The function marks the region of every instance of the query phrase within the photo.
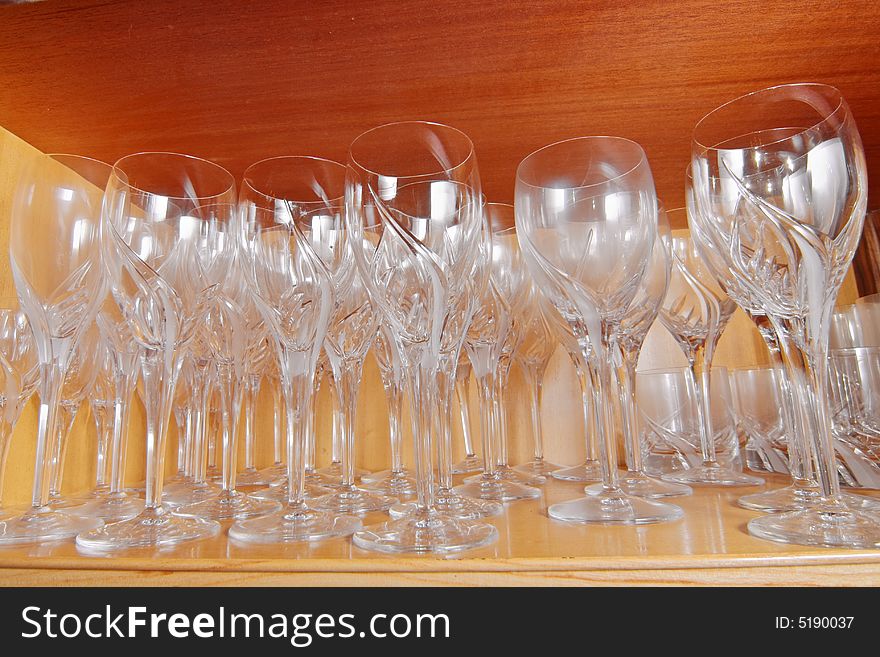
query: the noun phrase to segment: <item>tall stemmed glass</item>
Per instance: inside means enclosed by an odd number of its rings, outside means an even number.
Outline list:
[[[0,298],[0,497],[3,490],[3,478],[13,429],[26,403],[37,387],[39,371],[33,335],[26,316],[20,311],[18,298]],[[4,511],[0,503],[0,524],[10,514]]]
[[[335,181],[322,167],[302,166],[300,159],[275,158],[254,164],[245,171],[239,203],[248,260],[248,278],[257,306],[272,337],[278,362],[286,419],[287,486],[274,489],[286,494],[280,511],[265,516],[237,521],[230,530],[230,537],[245,542],[268,543],[306,541],[349,535],[360,527],[360,521],[354,516],[334,514],[308,507],[305,500],[305,449],[317,363],[335,305],[331,276],[318,254],[309,235],[311,220],[327,212],[338,195],[334,190]]]
[[[519,249],[510,243],[516,240],[512,207],[487,204],[486,282],[478,293],[478,305],[468,332],[466,346],[479,391],[481,436],[484,460],[484,472],[455,488],[459,495],[477,499],[504,502],[537,498],[542,494],[539,489],[505,476],[503,470],[507,468],[505,454],[505,425],[502,389],[506,370],[517,340],[513,317],[527,292],[523,268],[515,269],[519,263]]]
[[[818,500],[804,509],[764,516],[750,521],[749,530],[754,536],[782,542],[837,547],[877,547],[880,543],[880,516],[850,507],[841,497],[835,464],[827,384],[827,352],[832,308],[861,234],[867,198],[867,173],[861,140],[849,108],[838,89],[820,84],[792,84],[761,90],[734,100],[707,114],[695,128],[692,144],[693,203],[696,211],[691,213],[692,229],[724,264],[715,273],[721,281],[732,281],[760,306],[774,327],[791,385],[799,433],[810,440],[809,455],[821,489]]]
[[[670,245],[672,264],[669,286],[660,311],[660,320],[676,340],[688,360],[688,375],[696,395],[696,406],[699,422],[702,465],[662,476],[665,480],[686,484],[716,486],[754,486],[763,483],[762,479],[720,464],[715,455],[715,436],[711,422],[710,398],[711,366],[718,341],[735,309],[735,304],[718,285],[692,240],[686,233],[671,236]],[[674,217],[686,214],[684,209],[668,211],[671,223]]]
[[[692,494],[692,489],[686,485],[653,478],[646,474],[642,458],[637,409],[635,400],[636,380],[636,371],[640,350],[650,328],[657,317],[666,294],[670,277],[671,259],[669,251],[670,231],[666,213],[661,207],[658,213],[658,230],[651,260],[643,280],[621,323],[619,346],[621,355],[619,368],[621,420],[626,456],[627,471],[620,478],[621,489],[628,494],[640,497],[657,498]],[[587,490],[601,490],[601,484]]]
[[[400,357],[396,350],[396,343],[387,326],[379,326],[374,346],[374,352],[379,369],[388,404],[391,468],[361,478],[367,489],[399,498],[408,498],[416,495],[416,482],[410,471],[405,468],[402,458],[403,424],[403,407],[406,379]]]
[[[350,146],[346,187],[346,214],[355,247],[355,260],[376,311],[391,330],[408,377],[411,392],[417,496],[415,512],[395,521],[371,527],[355,534],[354,543],[363,548],[396,552],[449,552],[487,544],[497,539],[497,529],[479,521],[463,520],[438,512],[434,505],[432,448],[442,423],[438,385],[439,377],[454,378],[455,370],[441,370],[441,362],[457,364],[461,342],[466,326],[462,314],[471,312],[466,294],[477,266],[482,233],[481,188],[473,145],[468,137],[452,127],[424,122],[402,122],[374,128],[359,136]]]
[[[176,515],[197,516],[218,520],[258,516],[278,509],[278,505],[271,501],[258,499],[236,490],[238,443],[238,429],[242,399],[248,376],[246,358],[254,353],[248,350],[254,318],[248,316],[247,309],[252,300],[246,281],[246,270],[235,206],[231,204],[214,204],[193,209],[187,229],[195,233],[200,269],[210,290],[202,305],[196,335],[190,347],[193,353],[213,361],[220,401],[220,427],[222,455],[222,487],[216,495],[174,509]]]
[[[103,231],[104,262],[109,272],[111,292],[140,347],[140,360],[146,418],[146,501],[144,510],[136,516],[77,536],[77,544],[88,549],[108,549],[175,544],[216,534],[220,530],[217,522],[201,518],[173,516],[162,504],[165,448],[175,389],[185,353],[194,336],[216,285],[205,276],[199,256],[199,211],[213,205],[221,207],[235,201],[235,181],[225,169],[211,162],[182,154],[148,152],[125,156],[116,162],[105,193]]]
[[[77,509],[77,513],[100,518],[107,522],[119,521],[135,516],[144,509],[144,500],[125,491],[125,462],[128,444],[130,403],[135,389],[139,372],[138,364],[139,347],[129,327],[112,298],[108,298],[103,304],[96,319],[99,333],[108,360],[106,373],[110,404],[109,417],[106,422],[110,435],[105,457],[105,480],[108,490],[97,499]]]
[[[540,293],[530,281],[528,296],[523,308],[522,337],[514,357],[520,368],[526,385],[529,391],[529,400],[533,447],[533,458],[528,462],[515,467],[514,469],[531,475],[548,476],[561,467],[546,460],[544,455],[543,434],[541,415],[544,375],[557,344],[537,300]]]
[[[10,240],[11,269],[21,305],[34,334],[40,370],[40,407],[31,510],[7,520],[0,527],[0,544],[71,538],[81,531],[95,527],[100,521],[75,517],[53,509],[49,504],[49,492],[64,377],[79,341],[92,322],[104,295],[104,287],[100,253],[100,223],[102,196],[110,171],[108,164],[87,158],[69,155],[48,155],[34,158],[21,174],[13,201]]]
[[[549,516],[563,521],[589,523],[647,523],[678,519],[684,512],[674,505],[629,496],[620,489],[617,467],[617,441],[614,429],[615,403],[618,387],[614,364],[618,348],[620,324],[638,291],[650,262],[657,230],[657,200],[650,168],[642,148],[632,141],[614,137],[585,137],[559,142],[536,151],[521,162],[517,170],[516,193],[516,230],[523,253],[541,292],[547,296],[567,322],[581,346],[585,360],[593,359],[596,385],[603,403],[598,423],[603,471],[603,490],[596,494],[550,506]]]

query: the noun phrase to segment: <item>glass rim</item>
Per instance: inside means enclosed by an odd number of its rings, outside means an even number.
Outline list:
[[[592,135],[568,138],[545,145],[533,151],[524,157],[517,166],[515,178],[516,182],[535,189],[554,189],[577,190],[589,189],[595,187],[599,187],[626,177],[638,169],[643,163],[647,163],[647,155],[641,144],[629,138],[612,135]],[[549,187],[545,185],[539,185],[526,181],[521,174],[521,170],[528,160],[546,150],[575,142],[585,142],[588,141],[614,141],[631,144],[637,148],[640,154],[637,162],[626,171],[600,182],[570,187]]]
[[[393,121],[378,125],[361,132],[350,144],[348,148],[348,161],[364,172],[377,177],[383,177],[387,175],[374,170],[358,161],[353,154],[354,147],[361,139],[374,132],[394,126],[417,125],[438,127],[462,137],[468,146],[468,153],[466,157],[449,169],[441,169],[418,174],[399,176],[392,176],[398,180],[418,179],[458,170],[476,158],[475,146],[471,138],[463,131],[453,126],[444,123],[426,120],[404,120],[402,121]]]
[[[719,148],[717,144],[712,146],[705,145],[698,137],[698,133],[705,122],[720,112],[728,110],[731,106],[751,98],[785,89],[800,88],[813,88],[831,91],[837,98],[837,103],[833,109],[811,125],[785,137],[740,150],[752,150],[756,148],[763,148],[787,141],[795,137],[815,130],[832,119],[845,105],[845,100],[842,93],[838,88],[828,84],[813,82],[795,82],[771,86],[745,93],[723,103],[702,116],[696,124],[692,132],[692,143],[697,145],[705,153],[722,151],[731,149]],[[724,142],[754,133],[744,133],[740,135],[736,135],[724,140]]]
[[[686,373],[690,369],[686,366],[661,367],[659,368],[652,368],[645,370],[637,370],[635,375],[652,375]],[[711,368],[711,372],[722,371],[729,373],[731,369],[724,365],[713,365]]]
[[[102,165],[112,171],[113,165],[94,157],[74,153],[60,152],[51,152],[49,153],[44,153],[44,155],[57,161],[60,158],[69,158],[87,161]]]
[[[206,164],[228,178],[230,185],[219,193],[202,196],[180,196],[161,194],[140,188],[127,182],[124,183],[130,188],[144,194],[154,195],[176,200],[201,201],[220,197],[235,189],[236,182],[234,176],[224,167],[210,160],[197,156],[171,151],[140,151],[122,156],[113,164],[110,175],[123,182],[120,173],[129,178],[120,164],[125,160],[143,157],[160,155]],[[197,205],[204,205],[202,202]]]
[[[856,356],[867,353],[876,353],[880,354],[880,345],[875,345],[871,346],[855,346],[849,347],[829,348],[828,353],[830,358],[837,356]]]
[[[254,168],[271,162],[288,161],[294,160],[299,161],[307,161],[319,162],[334,165],[340,167],[344,174],[346,169],[345,165],[335,160],[318,156],[306,155],[279,155],[261,159],[249,165],[242,174],[242,184],[265,197],[268,198],[299,203],[323,203],[319,200],[311,201],[305,201],[294,199],[285,199],[265,192],[259,189],[248,181],[248,175]],[[330,201],[344,200],[344,184],[343,186],[343,193],[326,200]]]

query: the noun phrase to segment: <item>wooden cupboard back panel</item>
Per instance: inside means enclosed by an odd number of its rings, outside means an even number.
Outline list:
[[[52,0],[0,9],[0,124],[46,152],[77,152],[109,161],[136,150],[179,150],[214,159],[239,175],[248,164],[274,154],[313,154],[344,160],[348,143],[363,129],[388,121],[423,118],[452,123],[472,135],[478,150],[486,192],[490,200],[511,201],[516,164],[529,152],[552,141],[584,134],[619,134],[643,143],[651,160],[660,194],[670,208],[680,204],[691,129],[704,113],[741,93],[779,83],[807,80],[829,82],[840,87],[853,108],[867,148],[870,170],[880,170],[880,4],[871,0],[781,0],[770,4],[743,0],[643,0],[631,3],[599,0],[504,0],[427,2],[416,0],[239,1],[165,0],[123,2]],[[872,202],[876,206],[880,176],[872,176]]]

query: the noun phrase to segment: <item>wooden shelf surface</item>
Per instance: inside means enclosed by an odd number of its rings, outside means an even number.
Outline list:
[[[683,585],[880,586],[880,550],[834,550],[786,545],[757,540],[746,533],[746,522],[758,514],[734,506],[735,499],[751,489],[722,490],[698,489],[693,496],[676,500],[685,510],[685,518],[674,523],[640,526],[575,526],[551,520],[546,516],[547,505],[577,496],[581,488],[576,484],[553,481],[546,486],[543,499],[509,505],[502,517],[493,520],[500,533],[496,545],[450,557],[380,555],[359,549],[343,538],[310,545],[254,546],[239,544],[222,536],[165,550],[133,550],[98,556],[86,555],[70,543],[0,549],[0,585],[204,586],[215,585],[345,586],[510,585]],[[366,516],[365,523],[383,520],[383,515]],[[784,484],[784,479],[772,476],[767,479],[774,485]]]

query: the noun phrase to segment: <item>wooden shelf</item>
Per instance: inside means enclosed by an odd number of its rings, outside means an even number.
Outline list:
[[[499,531],[499,541],[493,546],[448,558],[377,555],[355,547],[345,538],[312,545],[268,546],[245,546],[221,537],[164,550],[125,551],[107,556],[90,556],[79,552],[73,543],[0,549],[0,585],[203,586],[226,585],[339,586],[377,586],[476,585],[481,586],[670,585],[880,586],[880,550],[834,550],[793,546],[757,540],[746,533],[746,522],[758,514],[735,507],[734,500],[748,490],[697,490],[693,496],[676,500],[685,510],[685,518],[674,523],[636,527],[573,526],[547,519],[546,506],[579,495],[579,485],[553,481],[546,486],[544,499],[511,504],[501,518],[493,520]],[[771,485],[784,485],[784,478],[770,476]],[[382,514],[365,517],[365,522],[382,521]]]

